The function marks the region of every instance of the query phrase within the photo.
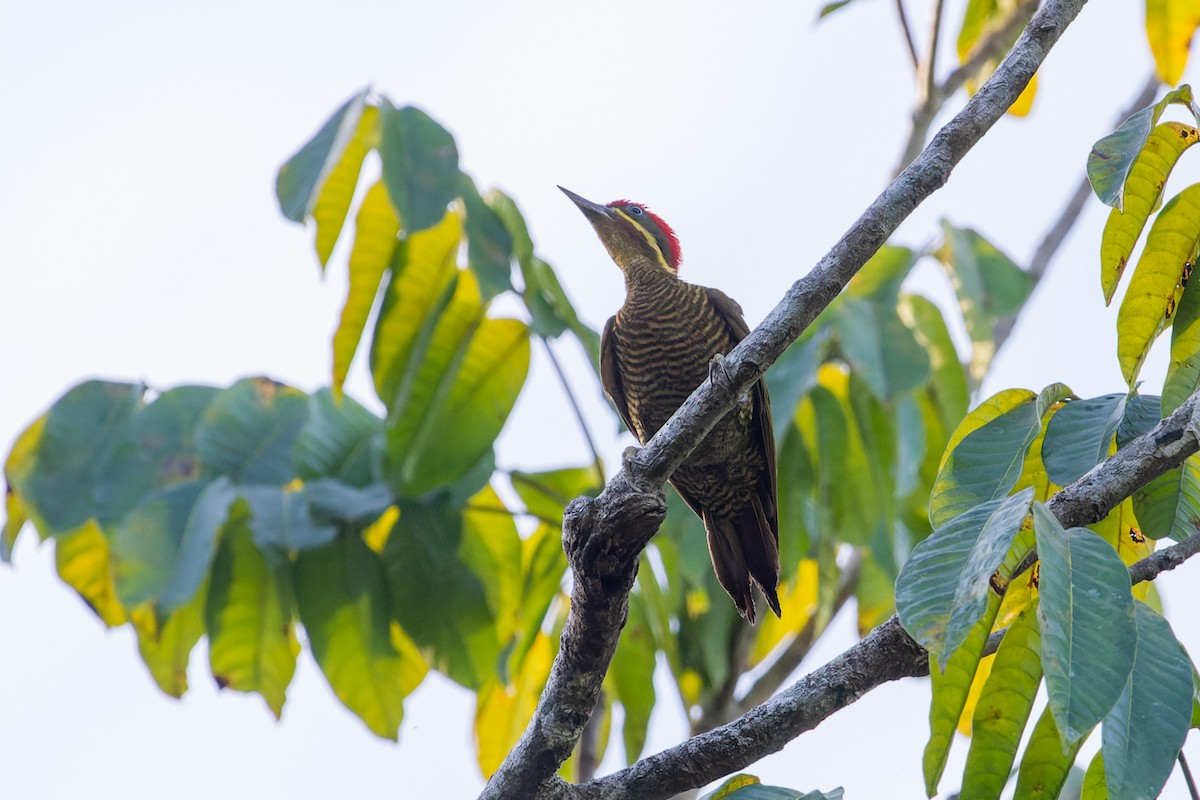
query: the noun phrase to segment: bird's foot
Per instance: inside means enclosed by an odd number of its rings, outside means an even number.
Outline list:
[[[734,376],[726,365],[726,357],[722,354],[717,354],[710,360],[709,369],[709,378],[710,382],[730,391],[734,384]],[[744,390],[737,396],[737,403],[744,406],[750,402],[749,390]]]
[[[641,449],[632,445],[624,449],[621,458],[622,466],[627,481],[635,491],[642,493],[647,490],[638,477],[642,471],[635,458]]]

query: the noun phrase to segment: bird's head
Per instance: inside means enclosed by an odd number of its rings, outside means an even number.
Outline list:
[[[617,200],[604,205],[594,203],[560,186],[558,187],[573,201],[592,225],[614,261],[626,273],[639,264],[656,265],[676,275],[682,259],[681,249],[677,236],[668,224],[642,204],[625,200]]]

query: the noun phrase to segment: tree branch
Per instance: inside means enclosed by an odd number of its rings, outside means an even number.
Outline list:
[[[929,654],[904,631],[895,615],[841,655],[736,720],[641,761],[611,775],[576,787],[559,782],[538,795],[539,800],[660,800],[687,789],[702,786],[783,748],[786,744],[878,686],[903,677],[919,677],[929,673]],[[1099,522],[1116,505],[1108,500],[1117,495],[1124,497],[1200,449],[1200,392],[1196,393],[1180,410],[1116,453],[1086,475],[1056,493],[1047,505],[1065,527]],[[1129,568],[1132,583],[1150,580],[1200,552],[1200,532],[1181,543],[1150,555]]]
[[[638,555],[666,514],[661,485],[704,438],[715,424],[830,302],[912,211],[947,181],[953,168],[1014,102],[1086,0],[1047,0],[999,67],[957,115],[942,128],[917,159],[889,185],[806,277],[796,282],[766,319],[723,360],[726,367],[700,386],[646,446],[625,460],[624,466],[596,499],[578,498],[568,507],[564,525],[564,544],[574,577],[571,608],[548,683],[528,728],[483,791],[481,799],[536,797],[539,787],[549,797],[567,788],[554,774],[573,747],[593,707],[628,608],[628,593],[636,574]],[[894,646],[887,660],[902,664],[912,641]],[[726,726],[699,737],[722,737]],[[840,694],[841,706],[852,700],[851,694]],[[843,664],[842,669],[854,670],[855,664]],[[796,697],[792,689],[780,697]],[[873,633],[864,642],[882,638]],[[676,791],[701,784],[687,783]]]
[[[920,61],[907,17],[906,11],[904,5],[904,0],[895,0],[895,4],[900,24],[914,69],[919,71],[920,67]]]
[[[984,65],[1001,54],[1015,35],[1030,19],[1038,5],[1038,0],[1022,0],[1002,26],[993,30],[978,42],[968,59],[957,68],[940,84],[936,83],[931,70],[927,78],[926,89],[921,94],[921,100],[912,113],[910,133],[898,164],[898,170],[909,164],[922,149],[934,120],[946,101],[972,77],[978,74]]]

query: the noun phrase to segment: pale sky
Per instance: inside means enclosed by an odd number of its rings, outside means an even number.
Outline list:
[[[553,264],[582,316],[598,329],[622,302],[622,280],[579,213],[554,187],[559,183],[600,202],[622,196],[648,203],[680,233],[686,279],[722,288],[740,301],[753,325],[828,248],[886,183],[905,136],[914,83],[890,2],[862,0],[817,27],[809,0],[734,4],[711,2],[509,3],[283,2],[183,4],[73,1],[0,5],[0,107],[8,110],[0,134],[1,349],[0,444],[4,448],[65,389],[89,377],[145,381],[154,389],[190,382],[227,385],[243,375],[265,374],[309,391],[329,383],[329,340],[346,288],[342,247],[321,279],[308,232],[282,219],[272,194],[276,169],[346,97],[369,82],[398,104],[417,104],[455,133],[464,169],[483,187],[499,185],[521,204],[540,254]],[[5,797],[160,798],[357,796],[470,797],[482,786],[470,742],[474,697],[433,673],[407,703],[398,746],[377,738],[340,706],[305,651],[279,724],[257,697],[215,691],[202,643],[192,655],[191,691],[181,703],[161,695],[140,663],[130,628],[107,631],[53,572],[52,549],[26,530],[11,568],[0,568],[0,739]],[[939,217],[974,227],[1023,264],[1081,175],[1088,150],[1143,83],[1150,66],[1139,3],[1091,3],[1048,59],[1031,118],[1003,121],[898,233],[895,242],[920,247],[936,238]],[[1096,259],[1105,210],[1093,200],[1031,305],[984,391],[1064,381],[1082,397],[1123,390],[1115,355],[1115,309],[1102,306]],[[846,787],[848,797],[921,797],[920,755],[927,733],[928,682],[908,681],[881,688],[750,770],[767,781],[804,789]],[[584,463],[586,450],[543,356],[535,347],[532,374],[498,450],[503,467],[539,468]],[[624,444],[575,348],[561,346],[611,468]],[[1178,637],[1200,653],[1200,623],[1169,611],[1195,607],[1195,566],[1158,581]],[[663,685],[647,752],[673,745],[685,731],[680,710]],[[844,616],[805,666],[815,667],[854,641]],[[946,303],[945,277],[927,262],[910,284]],[[1150,394],[1161,385],[1166,349],[1160,346],[1143,374]],[[365,369],[356,362],[348,389],[364,402],[372,399]],[[959,741],[942,789],[955,789],[966,746]],[[1200,160],[1185,158],[1173,187],[1198,180]],[[921,38],[926,3],[909,2]],[[964,2],[948,2],[948,21],[956,26]],[[1174,778],[1164,797],[1182,797],[1182,782]],[[603,771],[621,766],[616,745]]]

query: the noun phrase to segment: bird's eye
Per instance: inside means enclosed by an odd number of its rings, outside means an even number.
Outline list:
[[[643,214],[643,210],[640,206],[634,205],[630,205],[629,211],[632,215],[639,216]]]

